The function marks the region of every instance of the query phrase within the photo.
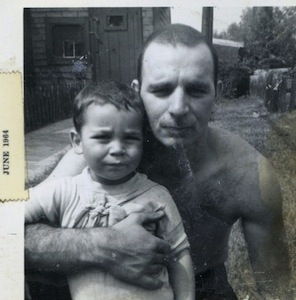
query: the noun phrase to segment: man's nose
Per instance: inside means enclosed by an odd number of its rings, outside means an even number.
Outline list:
[[[113,141],[110,146],[110,150],[109,151],[110,155],[117,156],[123,155],[125,152],[125,148],[122,142],[117,140],[115,141]]]
[[[189,112],[188,101],[186,94],[187,93],[184,93],[183,89],[176,89],[170,98],[170,102],[169,106],[168,111],[172,116],[177,117],[181,117],[185,115]]]

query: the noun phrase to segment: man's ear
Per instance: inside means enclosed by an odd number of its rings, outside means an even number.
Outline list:
[[[136,79],[134,79],[131,84],[132,89],[136,92],[139,93],[140,93],[140,84],[138,80]]]
[[[218,80],[216,86],[215,102],[217,104],[221,98],[222,97],[223,89],[223,82],[220,80]]]
[[[70,137],[72,146],[76,154],[82,154],[83,152],[81,140],[80,134],[75,130],[73,128],[70,133]]]

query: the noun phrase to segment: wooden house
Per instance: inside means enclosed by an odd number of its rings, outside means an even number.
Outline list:
[[[170,23],[170,8],[130,7],[130,8],[24,8],[24,63],[25,85],[25,118],[26,130],[29,131],[70,116],[73,99],[79,90],[89,81],[106,80],[111,79],[130,84],[132,80],[137,77],[137,57],[146,38],[156,29]]]
[[[213,44],[219,56],[219,59],[234,64],[238,62],[241,58],[243,54],[244,44],[243,42],[239,42],[228,40],[223,39],[213,38]]]
[[[112,79],[130,83],[136,74],[136,62],[138,54],[143,42],[152,31],[170,22],[170,8],[30,8],[24,10],[25,30],[25,75],[46,82],[50,79],[58,82],[67,79],[81,78],[97,80],[106,79]]]

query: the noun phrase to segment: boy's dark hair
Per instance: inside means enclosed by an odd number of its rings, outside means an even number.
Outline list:
[[[143,58],[146,50],[153,42],[165,45],[171,45],[175,47],[179,44],[184,45],[191,48],[196,46],[200,44],[205,44],[209,49],[211,53],[213,59],[214,67],[214,82],[216,87],[218,76],[218,64],[219,66],[218,56],[215,49],[211,43],[207,39],[204,35],[195,29],[189,26],[181,24],[170,24],[154,32],[150,35],[146,41],[138,58],[137,73],[138,79],[141,85],[142,77],[142,70]]]
[[[83,124],[84,113],[91,104],[102,105],[109,103],[115,106],[119,110],[125,110],[125,111],[133,109],[140,114],[144,115],[144,108],[141,100],[138,94],[130,87],[124,84],[114,81],[103,81],[96,83],[92,83],[83,88],[75,98],[74,102],[73,113],[73,121],[76,131],[79,133]]]

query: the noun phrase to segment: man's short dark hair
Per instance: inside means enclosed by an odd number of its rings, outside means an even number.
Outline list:
[[[171,45],[175,47],[179,44],[192,48],[200,44],[205,44],[209,49],[211,53],[213,59],[214,67],[214,82],[216,87],[218,76],[218,64],[219,66],[218,56],[214,47],[213,46],[204,35],[195,29],[189,26],[181,24],[171,24],[152,33],[147,39],[138,58],[137,74],[140,85],[142,80],[142,72],[143,58],[146,50],[153,42],[165,45]]]
[[[144,115],[144,108],[141,100],[138,94],[130,87],[125,84],[120,83],[115,81],[100,81],[102,82],[92,83],[83,88],[76,97],[74,101],[73,114],[73,121],[76,131],[80,132],[82,126],[84,121],[84,114],[87,108],[92,104],[103,105],[107,103],[114,105],[118,110],[123,110],[127,111],[132,109],[139,113],[139,114]]]

